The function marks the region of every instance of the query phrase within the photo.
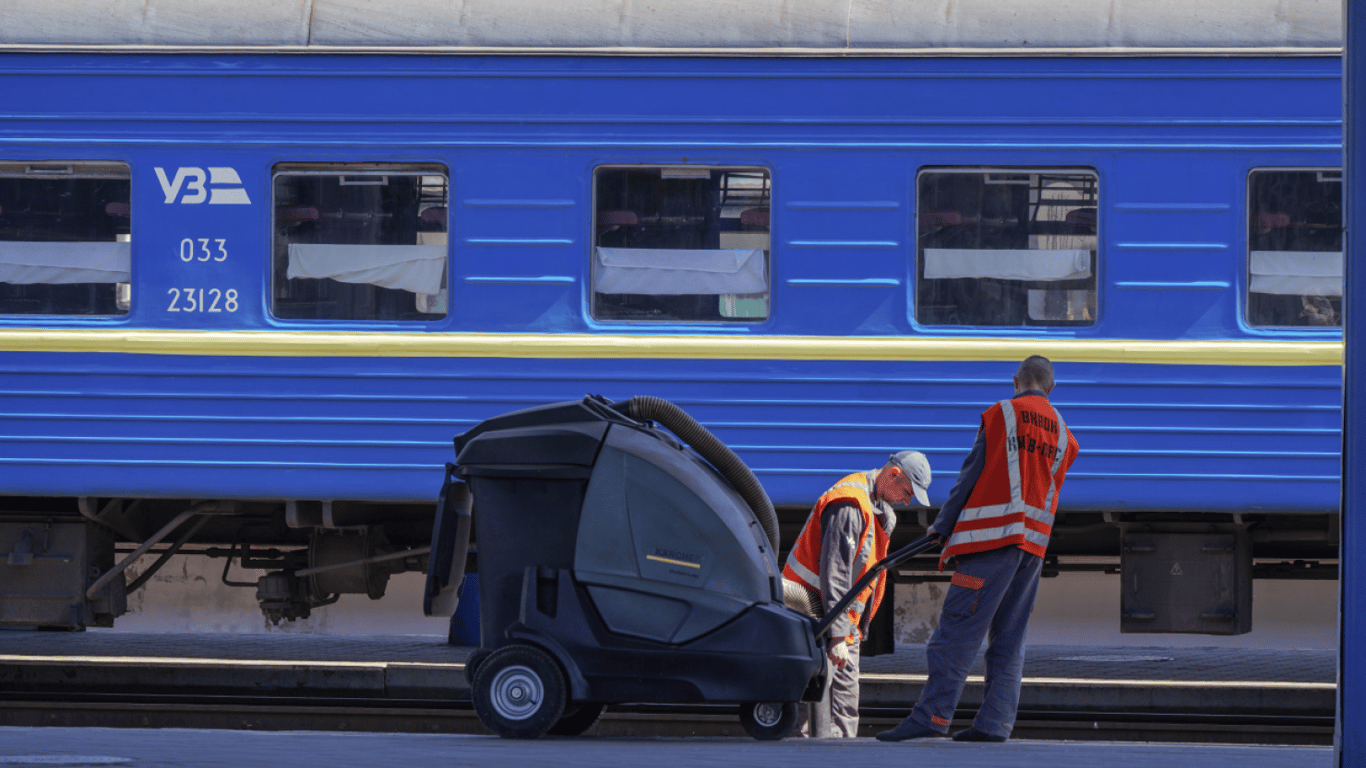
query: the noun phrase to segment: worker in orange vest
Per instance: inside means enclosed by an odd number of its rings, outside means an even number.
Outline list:
[[[783,568],[784,578],[797,583],[815,595],[828,612],[869,568],[886,556],[891,532],[897,521],[892,505],[907,505],[913,500],[928,507],[927,489],[932,475],[926,456],[917,451],[902,451],[892,454],[883,468],[847,475],[818,499]],[[868,585],[831,626],[826,640],[831,672],[829,677],[830,731],[816,736],[857,736],[859,688],[859,644],[882,599],[885,583],[885,572]]]
[[[929,677],[911,714],[893,729],[876,734],[879,740],[896,741],[946,735],[969,669],[986,637],[984,698],[971,727],[954,734],[955,741],[1004,742],[1013,729],[1021,686],[1024,640],[1063,479],[1078,453],[1077,442],[1047,398],[1054,386],[1053,367],[1046,358],[1035,355],[1023,360],[1014,377],[1015,397],[994,404],[983,413],[976,439],[954,487],[929,531],[947,538],[939,564],[957,561],[940,619],[926,649]]]

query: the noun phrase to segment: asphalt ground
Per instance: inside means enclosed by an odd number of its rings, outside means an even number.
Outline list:
[[[336,768],[390,766],[405,768],[514,767],[519,768],[638,768],[642,765],[732,768],[739,766],[784,766],[788,768],[827,768],[838,763],[868,768],[926,765],[972,768],[1149,768],[1164,766],[1196,766],[1206,768],[1331,768],[1334,753],[1331,747],[1287,747],[1012,740],[1002,744],[970,744],[938,739],[889,744],[870,739],[793,739],[764,743],[745,738],[647,739],[585,737],[515,741],[490,736],[409,734],[325,733],[302,731],[252,732],[216,730],[0,727],[0,766],[123,765],[141,768],[297,768],[302,765]]]

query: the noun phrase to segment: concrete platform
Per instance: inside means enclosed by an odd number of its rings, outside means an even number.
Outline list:
[[[17,691],[145,691],[415,699],[458,699],[467,692],[463,663],[472,649],[449,646],[437,636],[345,637],[308,635],[148,634],[92,629],[81,633],[0,631],[0,688]],[[1336,652],[1211,648],[1103,648],[1040,644],[1027,649],[1021,707],[1058,710],[1155,712],[1199,709],[1243,714],[1330,715],[1335,707]],[[907,709],[917,698],[926,676],[924,646],[908,645],[893,654],[865,659],[862,668],[863,707]],[[981,699],[980,659],[961,700],[964,707],[975,707]]]
[[[258,768],[296,768],[303,764],[335,768],[385,766],[462,766],[534,768],[637,768],[642,764],[669,766],[739,766],[780,765],[792,768],[827,768],[835,762],[869,768],[921,765],[961,768],[1151,768],[1155,766],[1199,766],[1203,768],[1331,768],[1335,757],[1330,747],[1280,747],[1012,740],[1003,744],[968,744],[939,739],[887,745],[872,739],[795,739],[762,743],[749,739],[637,739],[584,737],[516,742],[489,736],[398,734],[80,728],[0,728],[0,766],[113,765],[212,768],[249,765]]]

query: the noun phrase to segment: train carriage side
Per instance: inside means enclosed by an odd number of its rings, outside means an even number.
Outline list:
[[[1015,361],[1037,351],[1059,363],[1056,402],[1084,449],[1063,493],[1054,555],[1137,556],[1212,534],[1248,580],[1253,558],[1335,558],[1340,430],[1341,138],[1338,60],[1324,57],[604,57],[44,53],[0,58],[6,80],[25,94],[0,124],[0,422],[5,483],[0,501],[0,624],[109,624],[127,586],[115,566],[133,546],[241,558],[243,545],[282,550],[252,555],[272,617],[293,618],[345,591],[381,595],[389,573],[423,568],[433,500],[452,435],[499,412],[591,394],[668,398],[708,426],[752,467],[782,512],[786,542],[829,480],[907,446],[927,452],[938,478],[930,500],[942,503],[986,405],[1005,396]],[[1188,631],[1247,631],[1223,615],[1167,628]],[[36,584],[52,582],[65,592],[34,598]],[[907,537],[932,517],[911,514]]]

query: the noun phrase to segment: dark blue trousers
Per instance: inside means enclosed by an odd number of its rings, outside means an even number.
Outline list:
[[[1019,701],[1027,624],[1034,605],[1043,559],[1012,546],[957,558],[956,574],[964,575],[949,587],[941,617],[926,649],[929,678],[910,718],[940,733],[947,732],[969,671],[984,639],[988,642],[985,654],[985,687],[983,703],[972,725],[980,732],[1008,737],[1013,729]]]

